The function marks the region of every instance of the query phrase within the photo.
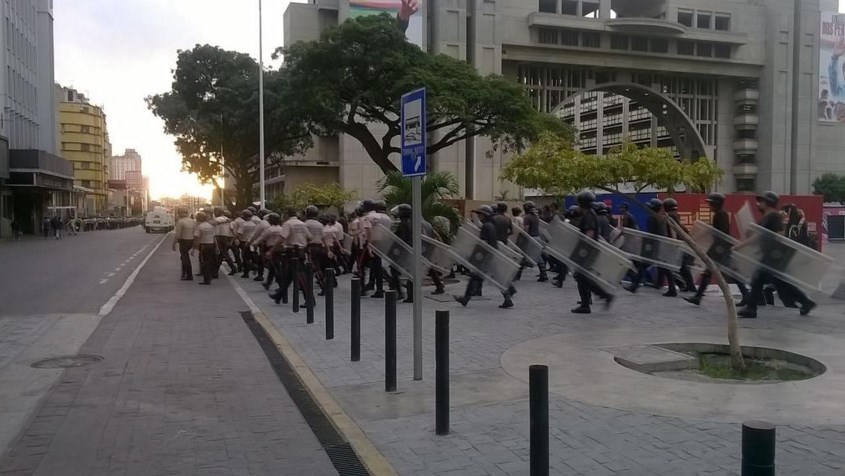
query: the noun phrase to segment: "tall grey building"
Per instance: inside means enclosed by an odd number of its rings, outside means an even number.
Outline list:
[[[142,156],[134,149],[126,149],[123,155],[116,155],[108,158],[109,176],[109,180],[127,180],[126,176],[126,172],[142,172]]]
[[[831,97],[835,79],[844,84],[842,61],[826,52],[821,27],[822,12],[837,12],[837,0],[538,0],[427,0],[421,15],[425,22],[424,46],[429,52],[446,54],[471,63],[481,74],[497,73],[523,86],[535,107],[577,123],[583,150],[600,154],[626,137],[639,143],[672,147],[679,157],[710,156],[725,171],[724,192],[769,189],[790,193],[811,193],[813,179],[826,172],[845,174],[845,100],[838,104]],[[310,154],[287,161],[285,177],[334,178],[347,188],[371,195],[380,173],[353,139],[344,137],[321,140]],[[452,171],[458,178],[468,198],[489,199],[503,190],[517,191],[515,186],[498,182],[499,169],[509,158],[498,152],[490,154],[490,143],[481,137],[439,152],[430,162],[435,169]],[[349,17],[350,0],[312,0],[307,4],[291,4],[285,14],[285,43],[316,39],[323,29]],[[830,104],[828,117],[841,109],[843,120],[821,120],[822,103]]]

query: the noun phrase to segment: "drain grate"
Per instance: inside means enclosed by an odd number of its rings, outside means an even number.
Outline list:
[[[97,363],[103,360],[103,357],[94,355],[69,355],[67,356],[58,356],[40,360],[31,364],[31,367],[42,369],[60,369],[84,367],[85,366]]]
[[[263,328],[254,318],[251,312],[241,312],[243,319],[263,350],[274,371],[280,380],[314,434],[326,452],[340,476],[369,476],[370,474],[348,442],[346,442],[323,411],[311,396],[291,366],[274,344]]]

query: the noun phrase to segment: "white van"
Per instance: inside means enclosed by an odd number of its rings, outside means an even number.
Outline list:
[[[163,211],[153,211],[147,213],[144,227],[147,233],[162,231],[166,233],[174,229],[174,219],[172,215]]]

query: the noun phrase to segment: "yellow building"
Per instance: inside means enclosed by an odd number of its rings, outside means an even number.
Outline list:
[[[106,212],[108,195],[108,184],[107,157],[111,154],[105,115],[101,108],[91,104],[85,96],[73,89],[58,87],[59,131],[60,152],[64,159],[72,162],[74,171],[74,187],[81,199],[78,205],[86,216],[93,216]]]

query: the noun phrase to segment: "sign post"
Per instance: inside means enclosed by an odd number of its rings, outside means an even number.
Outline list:
[[[421,181],[427,170],[426,155],[426,90],[422,88],[403,95],[401,99],[401,138],[402,172],[404,177],[410,177],[412,182],[412,220],[413,238],[412,245],[414,253],[413,270],[413,364],[414,380],[422,380],[422,269],[421,248],[422,216]]]

